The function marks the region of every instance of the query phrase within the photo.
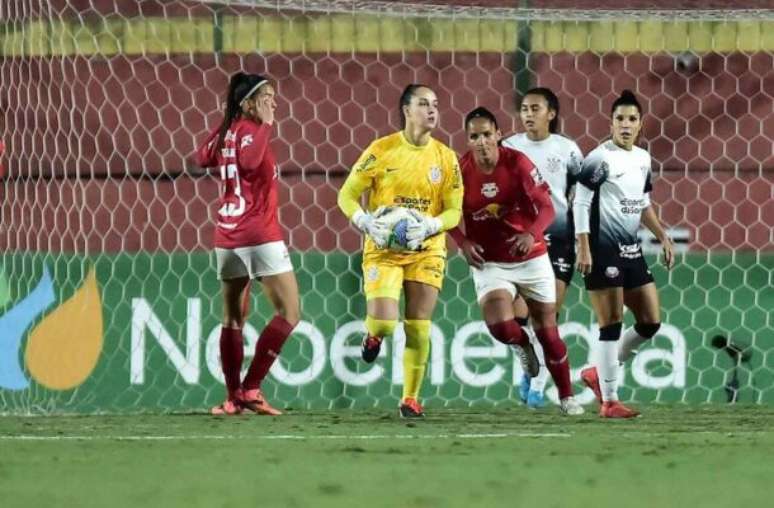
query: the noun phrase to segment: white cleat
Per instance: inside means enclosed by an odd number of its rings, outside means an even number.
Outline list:
[[[565,415],[570,416],[574,416],[583,415],[585,412],[584,408],[572,397],[566,397],[560,401],[560,406],[561,412]]]

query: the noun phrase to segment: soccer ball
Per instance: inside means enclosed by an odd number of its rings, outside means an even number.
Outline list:
[[[384,222],[390,230],[390,235],[388,239],[386,248],[393,251],[403,251],[408,250],[406,234],[409,226],[413,223],[417,222],[416,218],[405,208],[396,206],[384,207],[377,210],[373,215],[378,219]]]

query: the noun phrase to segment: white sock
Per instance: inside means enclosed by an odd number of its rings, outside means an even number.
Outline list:
[[[530,385],[530,391],[536,391],[542,393],[545,389],[546,384],[550,374],[546,366],[544,354],[542,346],[536,338],[534,333],[530,333],[531,342],[535,351],[537,357],[539,361],[540,367],[539,374],[535,377],[531,378]]]
[[[603,401],[617,401],[618,373],[619,368],[617,356],[618,354],[618,345],[617,341],[599,341],[599,355],[597,364],[597,368],[601,392]]]
[[[650,339],[643,337],[638,334],[634,327],[630,327],[624,331],[621,337],[618,353],[618,361],[623,364],[635,355],[640,346]]]

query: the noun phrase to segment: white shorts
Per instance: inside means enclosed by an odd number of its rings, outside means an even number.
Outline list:
[[[284,241],[276,241],[255,246],[234,248],[235,249],[215,248],[217,268],[217,275],[219,280],[225,280],[249,276],[250,279],[279,274],[293,271],[293,267]]]
[[[556,303],[556,296],[555,277],[549,256],[545,254],[525,261],[514,263],[505,263],[485,262],[482,269],[471,267],[477,297],[479,301],[488,293],[495,290],[507,290],[514,299],[518,293],[525,298],[544,303]]]

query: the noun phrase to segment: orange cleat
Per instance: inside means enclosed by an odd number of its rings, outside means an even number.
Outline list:
[[[618,419],[632,418],[640,416],[640,412],[625,406],[620,401],[608,401],[603,403],[600,409],[600,416],[604,418],[620,418]]]
[[[399,407],[399,414],[401,418],[422,418],[425,416],[423,408],[416,399],[410,398],[405,398],[401,403]]]
[[[262,415],[276,416],[283,415],[281,411],[273,407],[267,402],[260,389],[255,389],[251,390],[245,390],[241,402],[242,407],[257,414]]]
[[[597,371],[595,367],[588,367],[588,368],[581,370],[581,379],[584,384],[593,391],[595,396],[598,403],[602,404],[602,398],[598,375]]]
[[[226,401],[219,405],[212,408],[210,413],[213,415],[224,415],[229,416],[238,415],[242,413],[242,408],[238,401],[227,399]]]

